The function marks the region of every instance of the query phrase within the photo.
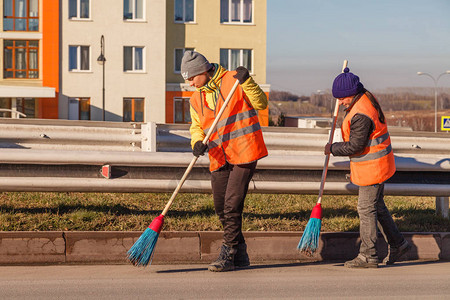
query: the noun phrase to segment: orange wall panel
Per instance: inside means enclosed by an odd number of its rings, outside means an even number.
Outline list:
[[[193,93],[192,91],[166,91],[166,123],[174,123],[174,98],[182,97],[183,98],[190,98]]]
[[[58,93],[56,93],[56,97],[54,98],[39,98],[39,110],[38,116],[35,117],[46,119],[58,119]]]
[[[39,118],[49,118],[51,119],[58,118],[58,104],[59,82],[59,2],[61,1],[52,0],[43,1],[42,7],[43,7],[41,23],[42,22],[43,31],[42,46],[43,66],[41,66],[43,82],[43,86],[55,88],[56,96],[55,98],[41,98],[39,106]]]

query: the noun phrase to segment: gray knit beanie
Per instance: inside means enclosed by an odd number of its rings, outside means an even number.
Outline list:
[[[200,74],[204,72],[209,71],[212,67],[208,60],[201,54],[197,52],[193,51],[186,51],[183,56],[181,63],[181,74],[186,81],[187,79]]]

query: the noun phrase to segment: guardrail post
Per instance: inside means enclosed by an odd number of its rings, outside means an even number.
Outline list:
[[[341,142],[343,141],[342,134],[340,128],[336,128],[335,132],[334,130],[333,138],[333,142]],[[328,133],[329,136],[331,130],[329,130]],[[325,145],[324,146],[325,148]]]
[[[141,125],[141,149],[142,151],[151,152],[156,152],[156,133],[157,135],[156,127],[156,123],[154,122],[148,122],[150,123],[145,123]]]
[[[436,214],[439,215],[440,215],[445,218],[449,218],[449,197],[436,197]]]

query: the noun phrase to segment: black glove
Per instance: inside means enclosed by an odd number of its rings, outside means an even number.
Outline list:
[[[331,150],[332,148],[332,144],[328,143],[325,145],[324,153],[325,155],[330,154],[332,154]]]
[[[249,72],[245,67],[241,66],[237,68],[236,71],[237,72],[233,77],[239,80],[239,83],[242,84],[250,77]]]
[[[208,148],[209,147],[201,142],[203,141],[198,141],[194,144],[193,151],[193,155],[197,157],[204,155],[205,152]]]

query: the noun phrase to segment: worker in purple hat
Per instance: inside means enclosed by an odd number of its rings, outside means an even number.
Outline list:
[[[346,106],[346,112],[341,129],[343,141],[325,145],[325,155],[330,153],[336,156],[350,156],[350,181],[359,187],[359,192],[357,208],[360,220],[360,235],[361,243],[359,253],[355,259],[345,262],[345,266],[351,268],[377,268],[379,261],[376,247],[377,235],[377,224],[389,246],[388,254],[382,263],[392,264],[412,248],[397,228],[384,202],[384,182],[394,175],[396,170],[394,156],[384,114],[376,98],[368,91],[364,87],[357,76],[345,68],[344,72],[334,79],[332,90],[333,96],[338,100],[340,105]]]

